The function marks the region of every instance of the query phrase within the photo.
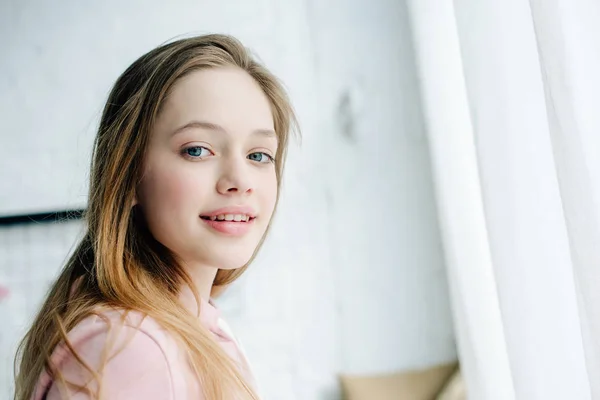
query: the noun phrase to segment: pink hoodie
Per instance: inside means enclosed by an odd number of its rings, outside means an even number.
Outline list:
[[[104,357],[109,357],[102,372],[103,397],[112,400],[138,399],[157,400],[172,400],[203,399],[200,384],[194,375],[183,351],[174,338],[154,320],[148,317],[144,318],[138,313],[130,311],[122,323],[122,312],[114,310],[101,313],[106,318],[90,316],[79,323],[69,334],[69,340],[79,356],[96,371]],[[201,321],[212,333],[224,350],[237,364],[249,383],[256,387],[254,379],[242,348],[232,335],[226,323],[220,316],[220,312],[213,303],[202,300]],[[52,356],[52,361],[59,369],[67,381],[83,385],[95,391],[97,384],[90,374],[64,346],[58,346]],[[44,372],[39,379],[32,400],[61,400],[65,398],[48,373]],[[75,400],[87,400],[91,398],[88,394],[73,389],[69,391],[69,398]],[[116,344],[107,350],[106,341]],[[113,329],[109,330],[109,323]]]

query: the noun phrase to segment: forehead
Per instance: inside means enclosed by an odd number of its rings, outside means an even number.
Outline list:
[[[273,119],[269,100],[257,82],[247,73],[239,68],[229,67],[206,69],[195,71],[182,78],[175,83],[163,105],[162,110],[156,122],[156,128],[170,128],[184,124],[194,119],[206,120],[219,125],[232,132],[243,132],[258,129],[273,129]]]

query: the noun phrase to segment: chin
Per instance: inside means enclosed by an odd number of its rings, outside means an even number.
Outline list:
[[[247,264],[252,258],[257,248],[261,241],[261,235],[256,235],[255,231],[243,238],[208,238],[198,239],[204,244],[201,248],[197,248],[195,256],[197,260],[202,260],[202,264],[225,270],[232,270],[241,268]]]

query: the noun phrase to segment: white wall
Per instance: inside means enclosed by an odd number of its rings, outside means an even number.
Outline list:
[[[371,373],[423,366],[455,357],[441,247],[435,214],[426,137],[422,123],[416,71],[413,59],[412,40],[405,3],[397,1],[354,1],[351,7],[343,0],[331,0],[326,2],[314,2],[310,19],[315,48],[320,104],[325,113],[321,116],[322,130],[332,134],[327,150],[331,173],[325,189],[329,197],[330,230],[335,281],[338,294],[338,326],[341,331],[341,368],[348,373]]]
[[[300,117],[304,135],[301,146],[293,145],[281,205],[274,230],[256,264],[220,303],[247,349],[267,399],[335,399],[338,395],[336,373],[378,373],[429,365],[454,359],[456,355],[431,184],[426,138],[423,132],[409,27],[404,2],[317,0],[205,2],[180,1],[177,6],[148,1],[82,3],[74,0],[55,3],[13,0],[0,5],[0,34],[6,47],[0,62],[0,215],[32,210],[58,209],[84,205],[89,152],[101,104],[117,75],[139,55],[167,39],[183,33],[215,31],[233,33],[255,50],[266,64],[286,82]],[[42,294],[41,285],[31,289],[29,282],[46,282],[57,271],[77,232],[78,223],[59,225],[0,229],[0,276],[13,288],[12,299],[0,304],[2,312],[12,313],[11,337],[2,341],[0,372],[0,398],[7,398],[8,349]]]

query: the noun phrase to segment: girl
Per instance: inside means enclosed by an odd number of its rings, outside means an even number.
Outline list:
[[[244,272],[262,244],[277,203],[289,133],[296,120],[286,94],[277,79],[253,59],[245,48],[234,38],[222,35],[208,35],[175,41],[155,49],[139,58],[119,77],[105,105],[94,147],[85,235],[58,278],[19,348],[15,398],[19,400],[92,399],[258,399],[253,378],[246,360],[211,300]]]

